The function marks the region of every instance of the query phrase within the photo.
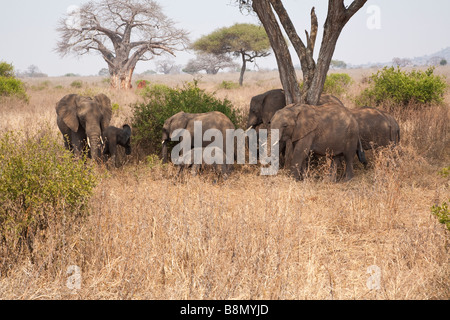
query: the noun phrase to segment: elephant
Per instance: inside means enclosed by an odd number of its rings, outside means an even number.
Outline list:
[[[253,97],[251,100],[247,128],[255,128],[261,124],[268,125],[275,112],[285,107],[286,105],[286,101],[284,91],[281,89],[274,89]]]
[[[100,151],[101,137],[103,132],[109,125],[112,115],[111,101],[106,95],[100,94],[92,98],[88,97],[80,96],[76,94],[70,94],[63,97],[56,105],[57,120],[57,124],[64,138],[64,142],[66,149],[71,150],[77,157],[89,145],[91,157],[97,161],[100,157]]]
[[[372,107],[366,106],[349,110],[358,122],[363,150],[367,150],[378,147],[385,147],[391,144],[396,145],[400,142],[400,130],[399,125],[393,116],[388,113]]]
[[[226,130],[235,130],[235,126],[227,116],[221,112],[215,111],[204,113],[186,113],[181,111],[165,121],[162,132],[162,145],[163,143],[162,152],[163,162],[166,163],[168,159],[167,153],[168,147],[168,143],[173,137],[173,132],[178,129],[185,129],[191,134],[191,149],[198,146],[194,146],[194,122],[200,121],[202,125],[202,138],[206,130],[213,129],[217,129],[222,133],[223,137],[223,145],[222,143],[223,150],[226,154]],[[202,140],[202,147],[207,147],[211,142]]]
[[[126,155],[131,155],[131,142],[130,144],[131,136],[131,127],[125,123],[121,129],[113,126],[110,126],[105,129],[102,135],[104,144],[103,147],[103,157],[106,162],[111,157],[116,167],[119,167],[119,160],[117,154],[117,145],[124,147]]]
[[[300,180],[306,164],[306,160],[311,152],[317,155],[324,156],[330,153],[333,157],[333,167],[336,167],[335,160],[342,154],[346,162],[346,166],[345,181],[352,179],[354,175],[353,170],[353,159],[356,152],[361,162],[363,153],[359,141],[359,130],[358,123],[349,110],[342,105],[336,102],[331,102],[320,106],[315,106],[303,104],[292,104],[276,112],[271,121],[271,129],[279,129],[279,140],[274,145],[278,143],[284,143],[286,147],[287,166],[294,177],[298,180]]]

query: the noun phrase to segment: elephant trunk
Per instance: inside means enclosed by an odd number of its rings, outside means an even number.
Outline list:
[[[95,136],[88,136],[88,143],[90,148],[91,158],[96,161],[98,161],[100,156],[101,145],[100,140],[100,136]]]
[[[250,128],[255,128],[257,125],[261,123],[258,119],[256,115],[252,114],[250,114],[249,117],[247,127],[248,129],[246,130],[252,129]]]

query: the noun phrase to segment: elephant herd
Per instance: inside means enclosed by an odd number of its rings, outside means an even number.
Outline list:
[[[345,181],[353,178],[353,162],[356,154],[360,162],[366,165],[364,150],[398,144],[400,139],[399,125],[392,115],[372,107],[349,109],[336,97],[323,94],[318,105],[294,104],[286,106],[284,91],[277,88],[251,98],[248,120],[248,129],[277,129],[280,137],[272,146],[279,144],[280,156],[284,157],[284,165],[297,180],[301,178],[310,155],[331,156],[334,171],[340,161],[345,160]],[[70,150],[78,157],[83,150],[88,150],[88,156],[98,161],[112,159],[118,167],[117,145],[124,147],[127,155],[131,154],[131,128],[126,124],[121,128],[110,126],[112,111],[110,99],[102,93],[92,98],[71,94],[62,98],[56,105],[57,124],[64,138],[65,147]],[[226,131],[235,127],[231,120],[221,112],[214,111],[209,113],[195,114],[180,112],[165,121],[162,132],[162,156],[165,163],[168,159],[167,144],[174,136],[174,130],[184,129],[191,134],[191,147],[195,148],[194,137],[194,122],[202,121],[202,135],[210,129],[220,130],[225,138]],[[230,166],[222,165],[222,172],[230,173]],[[191,152],[183,156],[191,159],[195,153]],[[226,154],[226,141],[223,141],[223,154]],[[206,142],[202,142],[202,148],[207,147]],[[181,164],[180,171],[184,168]]]

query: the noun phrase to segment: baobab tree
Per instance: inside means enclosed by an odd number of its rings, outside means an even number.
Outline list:
[[[286,97],[287,104],[299,102],[316,105],[319,101],[338,39],[344,27],[353,15],[366,4],[367,0],[354,0],[350,5],[346,7],[343,0],[328,0],[328,11],[325,23],[322,42],[317,62],[313,58],[318,30],[318,22],[314,7],[311,11],[311,27],[310,32],[306,31],[306,42],[302,41],[296,30],[292,21],[281,0],[237,0],[241,9],[255,12],[258,16],[267,33],[277,61],[281,81]],[[293,46],[300,61],[304,80],[303,90],[299,87],[292,59],[285,39],[282,32],[282,27]]]
[[[166,54],[175,56],[175,52],[186,49],[188,45],[188,34],[185,30],[176,28],[175,23],[166,16],[157,2],[150,0],[103,0],[95,2],[89,1],[60,20],[57,30],[60,35],[56,50],[62,56],[69,54],[82,55],[94,52],[98,52],[107,63],[111,79],[111,87],[126,89],[131,88],[131,80],[136,64],[140,61],[148,61],[159,55]]]

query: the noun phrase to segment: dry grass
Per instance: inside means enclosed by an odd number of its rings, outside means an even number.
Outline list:
[[[320,168],[304,181],[296,182],[282,172],[276,177],[259,176],[257,168],[250,166],[237,168],[228,180],[216,182],[213,176],[188,177],[182,181],[175,179],[176,169],[171,166],[136,164],[129,163],[120,169],[107,172],[103,167],[98,169],[102,179],[91,201],[91,216],[66,237],[66,246],[59,252],[47,252],[35,265],[26,260],[7,275],[0,277],[0,297],[4,299],[449,299],[448,232],[429,211],[432,205],[441,203],[449,197],[449,180],[438,175],[437,171],[450,164],[448,125],[449,107],[447,95],[445,105],[412,112],[397,112],[402,132],[401,148],[395,151],[384,150],[368,154],[371,165],[368,171],[356,166],[354,179],[347,183],[329,183],[320,173],[327,168]],[[97,78],[82,80],[87,83],[82,89],[72,90],[67,79],[49,79],[54,86],[63,85],[63,89],[28,90],[31,97],[29,105],[12,100],[2,100],[0,107],[0,133],[13,128],[31,134],[46,124],[57,133],[54,106],[64,94],[86,90],[105,92],[122,107],[111,123],[118,126],[131,118],[131,104],[139,100],[135,92],[112,92]],[[200,86],[222,98],[227,97],[238,108],[248,108],[251,96],[280,86],[277,73],[248,73],[244,88],[229,90],[217,90],[221,81],[236,81],[237,75],[202,76]],[[82,271],[82,288],[73,293],[66,285],[69,265],[78,265]],[[365,85],[361,81],[369,71],[350,72],[355,81],[347,96],[341,97],[349,107],[354,107],[352,97]],[[369,290],[367,268],[374,265],[381,269],[380,290]],[[153,76],[147,80],[179,86],[193,77]]]

